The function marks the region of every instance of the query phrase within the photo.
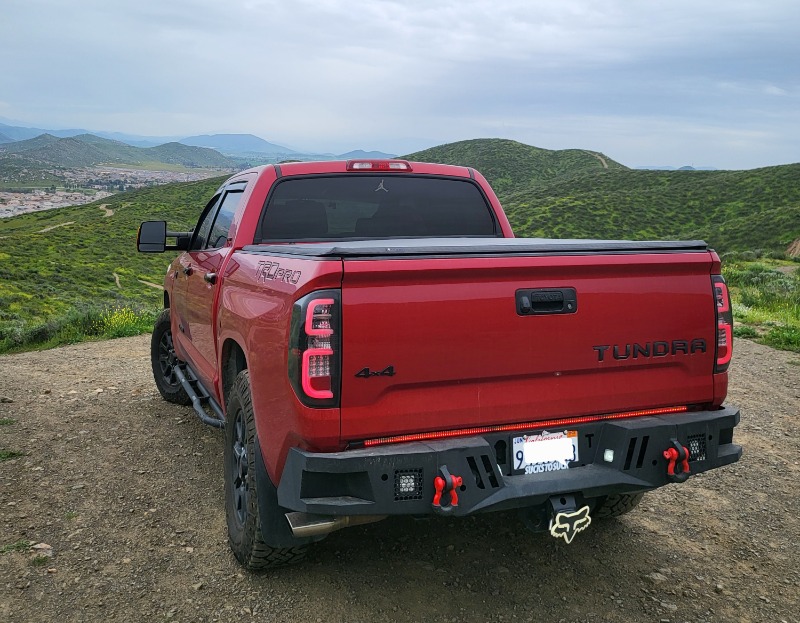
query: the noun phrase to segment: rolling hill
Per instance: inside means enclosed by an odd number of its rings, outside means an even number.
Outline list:
[[[101,164],[140,165],[147,163],[157,163],[178,164],[189,167],[222,168],[235,168],[236,164],[215,150],[206,148],[186,146],[179,143],[169,143],[155,147],[141,148],[89,134],[83,134],[72,137],[60,138],[47,133],[33,138],[0,145],[0,157],[10,154],[15,154],[33,163],[41,163],[58,167],[83,167]]]
[[[475,166],[494,184],[518,236],[621,238],[703,238],[721,252],[761,249],[783,251],[791,241],[800,238],[800,164],[743,171],[633,171],[600,154],[578,150],[548,151],[509,141],[479,140],[446,145],[407,156],[411,159]],[[168,255],[142,255],[135,252],[135,235],[142,220],[166,219],[171,229],[190,229],[221,178],[197,182],[173,184],[118,194],[97,203],[40,212],[0,220],[0,347],[51,325],[72,310],[122,305],[153,310],[161,303],[161,291],[144,282],[161,284]],[[100,140],[82,143],[100,153],[108,146]],[[33,151],[60,139],[40,138]],[[165,151],[196,148],[164,146]]]
[[[628,169],[600,153],[576,149],[555,151],[543,149],[504,139],[473,139],[444,145],[403,156],[404,159],[419,161],[467,166],[477,169],[489,180],[498,196],[564,177],[571,177],[583,173],[606,173]]]
[[[135,248],[136,233],[141,220],[167,219],[171,227],[191,230],[208,199],[219,185],[221,177],[198,182],[166,185],[115,195],[97,203],[32,213],[0,220],[0,352],[3,340],[38,329],[74,310],[127,304],[139,308],[156,308],[162,299],[160,290],[138,280],[162,283],[165,265],[170,261],[163,255],[138,254]]]
[[[523,237],[663,239],[701,238],[721,251],[764,249],[782,251],[794,240],[800,238],[800,163],[745,171],[669,171],[631,170],[600,154],[578,150],[549,151],[510,141],[492,139],[459,142],[408,155],[407,159],[473,166],[485,175],[497,192],[516,234]]]

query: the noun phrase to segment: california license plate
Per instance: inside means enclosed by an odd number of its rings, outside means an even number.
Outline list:
[[[514,473],[537,474],[568,469],[570,463],[578,461],[578,438],[577,431],[567,431],[553,432],[545,431],[537,434],[517,436],[512,438],[513,444]]]

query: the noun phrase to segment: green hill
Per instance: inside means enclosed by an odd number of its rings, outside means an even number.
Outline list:
[[[584,173],[606,173],[628,169],[600,153],[576,149],[555,151],[543,149],[504,139],[475,139],[443,145],[404,156],[408,160],[466,166],[474,168],[481,172],[491,184],[498,196],[551,181]]]
[[[224,178],[217,178],[196,182],[165,185],[112,196],[100,202],[33,213],[0,220],[0,352],[38,330],[47,330],[47,325],[75,310],[129,305],[136,309],[156,309],[162,302],[162,291],[141,281],[162,284],[165,269],[171,259],[164,255],[138,254],[135,248],[136,232],[141,221],[164,219],[175,229],[192,229],[205,204]],[[110,217],[100,204],[114,212]]]
[[[209,148],[187,146],[177,143],[171,143],[149,148],[142,148],[88,134],[65,138],[59,138],[48,134],[44,134],[34,138],[0,145],[0,175],[7,166],[23,166],[32,171],[39,171],[47,167],[68,168],[75,168],[109,164],[141,166],[149,165],[157,168],[158,164],[177,165],[194,168],[232,169],[238,166],[236,162]]]
[[[701,238],[722,252],[760,249],[782,251],[794,240],[800,238],[800,163],[745,171],[649,171],[631,170],[600,154],[576,150],[548,151],[506,140],[491,139],[458,142],[403,156],[408,159],[471,166],[482,172],[494,186],[517,236],[525,237],[551,237],[659,239]]]

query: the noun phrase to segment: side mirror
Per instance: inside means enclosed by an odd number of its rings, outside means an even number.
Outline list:
[[[167,230],[165,221],[149,221],[141,223],[137,236],[137,251],[145,253],[163,253],[166,249],[166,242]]]
[[[148,221],[141,223],[137,236],[137,251],[145,253],[162,253],[167,250],[177,250],[179,251],[188,250],[193,232],[175,232],[167,231],[166,221]],[[176,239],[176,244],[172,245],[167,245],[165,240],[169,237]]]

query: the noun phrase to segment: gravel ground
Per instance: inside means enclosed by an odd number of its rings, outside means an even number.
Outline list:
[[[568,546],[548,536],[528,533],[514,513],[500,513],[462,520],[440,519],[421,521],[399,518],[335,533],[317,546],[303,565],[256,575],[241,571],[227,547],[223,502],[220,433],[199,423],[190,410],[161,401],[150,378],[147,336],[0,357],[0,449],[22,453],[0,463],[0,572],[0,621],[372,621],[728,622],[800,621],[800,434],[800,356],[738,340],[729,401],[741,407],[744,418],[735,435],[746,451],[739,463],[648,494],[639,509],[617,520],[596,523]],[[12,548],[21,541],[47,544],[37,550]]]

